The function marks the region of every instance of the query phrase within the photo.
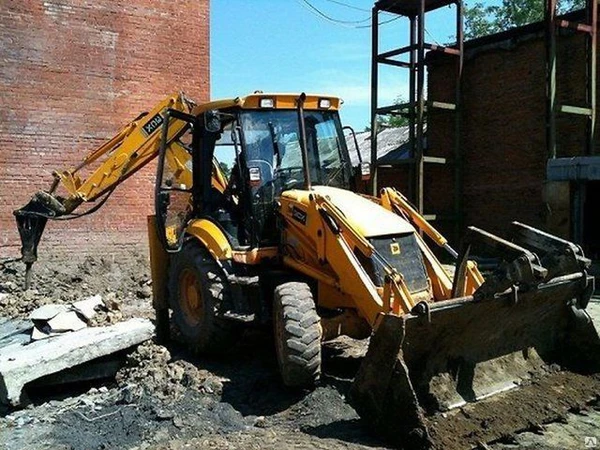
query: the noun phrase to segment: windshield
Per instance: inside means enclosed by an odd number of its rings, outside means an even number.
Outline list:
[[[276,212],[277,208],[276,201],[283,191],[304,188],[305,180],[297,110],[253,110],[240,112],[240,120],[243,141],[241,159],[245,162],[249,186],[255,238],[260,245],[272,245],[277,242]],[[342,129],[337,112],[327,111],[304,111],[306,130],[309,173],[312,185],[324,185],[349,189],[352,169],[343,137]]]
[[[246,111],[241,114],[241,121],[244,139],[245,157],[252,186],[256,190],[271,184],[275,195],[280,195],[283,190],[303,188],[305,180],[300,140],[297,110],[271,110],[269,111]],[[351,168],[346,149],[341,147],[346,143],[338,136],[343,136],[337,113],[329,111],[304,111],[306,129],[308,162],[311,185],[323,185],[349,189]]]

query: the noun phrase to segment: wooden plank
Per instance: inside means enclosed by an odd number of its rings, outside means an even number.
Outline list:
[[[26,384],[43,377],[119,351],[124,350],[141,343],[151,338],[154,331],[154,325],[147,319],[132,319],[107,327],[87,328],[79,331],[22,346],[13,346],[3,349],[0,355],[0,402],[16,406],[21,402],[22,391]]]

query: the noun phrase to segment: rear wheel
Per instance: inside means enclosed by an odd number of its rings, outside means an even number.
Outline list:
[[[319,378],[321,371],[321,345],[322,329],[311,290],[306,283],[298,282],[287,282],[276,287],[274,292],[273,317],[277,357],[284,384],[291,387],[312,387]]]
[[[218,311],[222,308],[228,299],[229,293],[228,285],[222,270],[207,251],[194,242],[189,242],[177,253],[172,256],[169,272],[169,300],[173,313],[173,321],[184,339],[194,349],[200,352],[213,354],[221,352],[233,344],[237,333],[233,324],[217,316]]]

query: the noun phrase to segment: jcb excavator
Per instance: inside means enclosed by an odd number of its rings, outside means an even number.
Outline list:
[[[357,186],[369,175],[369,166],[353,169],[339,116],[340,99],[329,96],[255,93],[247,96],[197,105],[180,94],[173,95],[129,124],[114,138],[85,158],[78,168],[57,172],[50,191],[38,192],[27,205],[15,212],[22,241],[22,259],[30,272],[46,221],[80,216],[74,212],[83,202],[99,201],[87,214],[98,209],[119,184],[153,159],[158,158],[155,192],[155,215],[148,220],[157,334],[166,337],[170,313],[182,336],[200,352],[218,353],[235,343],[241,324],[272,324],[281,376],[287,386],[309,387],[319,380],[321,369],[321,342],[343,334],[372,340],[350,391],[350,400],[363,419],[391,441],[406,448],[449,448],[450,437],[438,431],[458,420],[454,410],[487,405],[516,391],[525,392],[541,380],[597,373],[600,339],[585,309],[595,286],[586,271],[590,263],[579,246],[515,221],[507,240],[470,226],[458,253],[395,189],[383,188],[378,198],[356,193]],[[452,430],[450,439],[465,447],[498,437],[494,428],[478,422]],[[574,396],[563,382],[552,396],[563,407],[585,402],[598,386],[597,378],[591,375]],[[502,260],[495,272],[484,278],[469,255],[482,249]],[[435,257],[433,245],[450,254],[457,262],[453,278]],[[229,152],[235,161],[228,178],[216,158],[220,152]],[[535,388],[529,397],[519,397],[519,418],[535,403]],[[514,428],[531,426],[514,421]],[[548,414],[557,411],[548,403]],[[67,192],[59,196],[59,185]]]

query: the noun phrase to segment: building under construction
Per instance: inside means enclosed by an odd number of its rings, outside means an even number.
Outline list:
[[[516,217],[525,222],[574,239],[583,244],[588,254],[596,259],[600,254],[600,243],[592,231],[600,227],[600,217],[594,205],[600,195],[600,158],[596,138],[596,43],[597,3],[589,1],[586,9],[557,17],[555,0],[547,0],[545,21],[469,41],[463,43],[463,14],[461,1],[405,1],[381,0],[375,4],[373,19],[373,89],[372,118],[387,114],[406,115],[410,121],[412,149],[411,156],[392,166],[388,163],[378,171],[379,186],[393,184],[409,192],[416,205],[449,235],[459,236],[465,225],[474,225],[502,233],[502,227]],[[377,103],[378,69],[383,65],[390,65],[409,72],[408,103],[401,105],[381,105]],[[410,43],[399,42],[398,49],[380,49],[377,17],[382,12],[405,16],[410,30]],[[442,7],[456,24],[457,42],[447,47],[426,43],[425,25],[428,13]],[[427,139],[423,138],[426,123]]]

